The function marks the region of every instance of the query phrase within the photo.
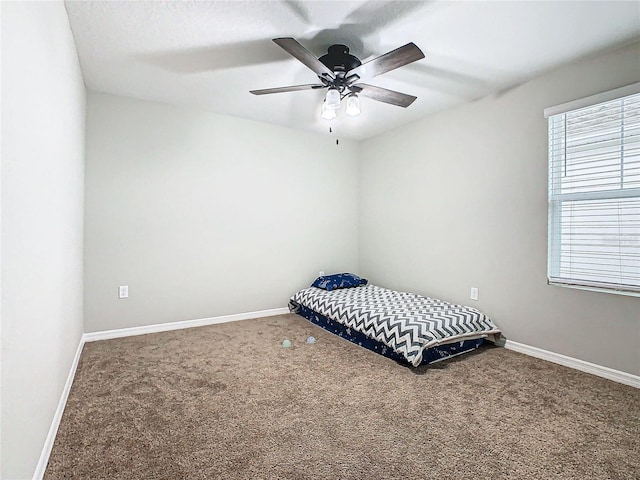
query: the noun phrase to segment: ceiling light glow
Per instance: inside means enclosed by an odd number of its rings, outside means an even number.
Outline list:
[[[326,120],[331,120],[336,118],[337,114],[337,110],[333,108],[329,108],[325,100],[322,105],[321,117]]]
[[[330,87],[327,92],[326,96],[325,101],[327,108],[332,109],[340,109],[340,93],[338,89],[334,87]]]
[[[359,97],[355,93],[351,93],[346,97],[346,101],[345,114],[349,116],[356,116],[361,113]]]

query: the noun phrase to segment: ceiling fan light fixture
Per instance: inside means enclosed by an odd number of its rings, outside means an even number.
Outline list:
[[[351,93],[346,97],[346,101],[345,114],[349,116],[356,116],[361,113],[359,97],[355,93]]]
[[[329,109],[333,109],[335,110],[340,108],[340,93],[338,89],[334,87],[330,87],[327,92],[325,100],[326,107]]]
[[[322,106],[321,117],[326,120],[332,120],[336,118],[337,114],[337,110],[333,108],[329,108],[325,100],[322,104]]]

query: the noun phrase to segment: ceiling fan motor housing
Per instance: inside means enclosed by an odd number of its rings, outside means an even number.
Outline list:
[[[319,60],[321,62],[335,73],[345,73],[361,65],[361,61],[353,55],[349,54],[349,47],[341,44],[333,44],[328,49],[328,53],[320,57]]]

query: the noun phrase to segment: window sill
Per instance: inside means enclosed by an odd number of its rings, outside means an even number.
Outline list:
[[[591,286],[575,284],[564,283],[555,281],[547,280],[548,285],[581,290],[589,291],[612,294],[617,295],[635,297],[640,297],[640,291],[618,290],[620,289]]]

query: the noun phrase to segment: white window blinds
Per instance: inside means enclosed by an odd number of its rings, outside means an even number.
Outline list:
[[[551,283],[598,288],[627,292],[640,293],[640,94],[636,93],[619,98],[555,114],[549,116],[549,240],[548,277]]]

